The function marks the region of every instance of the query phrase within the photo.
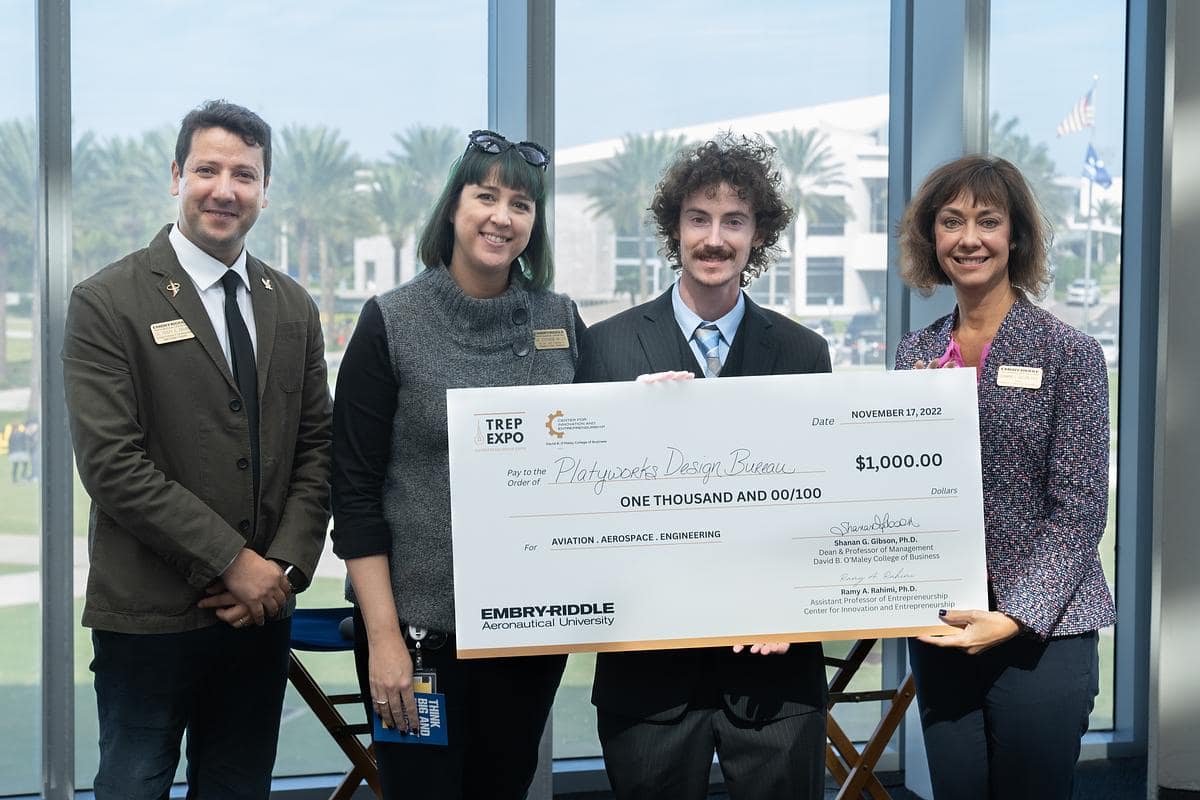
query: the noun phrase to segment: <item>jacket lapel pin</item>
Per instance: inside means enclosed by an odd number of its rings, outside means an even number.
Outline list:
[[[176,297],[181,287],[179,283],[171,279],[166,285],[167,290],[170,292],[172,297]]]
[[[272,291],[273,289],[270,279],[262,276],[261,281],[264,287],[268,291]]]

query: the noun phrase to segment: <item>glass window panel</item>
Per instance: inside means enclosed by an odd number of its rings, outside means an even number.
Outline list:
[[[1098,339],[1109,365],[1111,440],[1109,514],[1100,554],[1106,575],[1116,595],[1114,562],[1118,535],[1115,524],[1121,282],[1122,169],[1125,69],[1126,5],[1120,0],[1104,0],[1072,7],[1026,0],[996,0],[991,4],[990,151],[1013,161],[1025,173],[1053,226],[1054,244],[1050,257],[1055,283],[1039,304],[1071,325]],[[1101,687],[1090,721],[1093,730],[1113,727],[1113,627],[1100,631]],[[1097,153],[1112,183],[1083,177],[1089,145]],[[1080,31],[1104,32],[1100,35],[1080,36]],[[1040,54],[1036,60],[1028,59],[1031,51]]]
[[[75,164],[74,236],[76,281],[148,242],[177,212],[168,190],[175,135],[182,115],[205,99],[224,97],[259,112],[273,128],[274,161],[269,202],[247,240],[249,251],[306,284],[321,307],[331,385],[363,301],[416,274],[415,237],[470,129],[487,127],[487,5],[479,0],[449,0],[433,5],[412,0],[333,6],[308,0],[283,5],[118,0],[105,4],[75,4],[72,19]],[[290,688],[285,703],[276,775],[343,772],[349,763]],[[87,667],[92,645],[82,629],[77,640],[77,785],[90,786],[97,764],[95,702]],[[311,588],[299,598],[302,607],[343,606],[344,567],[327,546]],[[351,655],[340,653],[305,656],[306,665],[327,691],[358,691]],[[76,515],[76,562],[86,568],[86,501],[84,497]],[[437,81],[414,79],[436,69]],[[6,741],[37,741],[26,734]],[[15,16],[3,16],[6,31]],[[3,47],[0,60],[14,52]]]
[[[809,236],[844,236],[846,219],[844,210],[836,206],[830,206],[822,204],[815,207],[807,232]]]
[[[842,304],[844,296],[844,260],[839,257],[811,257],[808,262],[806,296],[808,304],[813,305],[831,304],[836,305]]]
[[[769,283],[771,294],[769,302],[772,305],[786,305],[792,294],[792,264],[788,261],[780,261],[770,270],[771,279]]]
[[[13,0],[0,0],[0,275],[0,638],[5,644],[0,650],[0,749],[0,795],[40,792],[41,778],[40,723],[40,507],[39,484],[40,349],[35,258],[36,226],[36,189],[35,4]]]
[[[880,0],[857,0],[837,4],[775,0],[741,5],[702,0],[649,3],[616,0],[601,4],[559,4],[556,14],[555,224],[556,288],[572,295],[589,324],[654,297],[669,287],[675,276],[657,255],[657,244],[635,252],[638,228],[653,237],[646,213],[659,173],[680,143],[696,143],[724,130],[767,137],[780,144],[780,165],[790,181],[792,201],[801,211],[799,223],[781,238],[780,259],[747,290],[755,300],[821,331],[830,342],[839,368],[853,368],[842,341],[849,321],[857,314],[883,312],[887,235],[872,228],[870,180],[887,180],[889,4]],[[593,656],[571,656],[555,708],[555,754],[560,757],[599,755],[589,697]],[[808,262],[815,257],[840,259],[845,280],[810,303]],[[865,739],[878,717],[877,707],[873,718],[850,725],[851,735]]]
[[[791,274],[792,266],[790,258],[783,258],[777,260],[753,283],[746,290],[748,294],[756,303],[776,309],[786,309],[790,306],[791,292]]]
[[[888,229],[887,193],[887,180],[879,178],[869,178],[864,181],[868,194],[870,207],[868,225],[869,233],[887,233]]]
[[[657,256],[657,242],[653,237],[636,236],[619,236],[615,237],[616,245],[616,259],[621,260],[632,260],[640,263],[643,258],[648,262],[660,263],[662,259]]]

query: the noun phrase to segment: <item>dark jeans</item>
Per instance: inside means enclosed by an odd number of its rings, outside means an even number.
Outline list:
[[[975,656],[910,640],[909,648],[935,800],[1070,800],[1082,736],[1098,690],[1098,634],[1092,633],[1041,641],[1020,636]]]
[[[537,766],[538,747],[566,661],[566,656],[539,656],[462,660],[457,659],[455,637],[451,634],[437,650],[423,652],[423,665],[437,669],[438,691],[446,696],[448,746],[376,743],[376,755],[385,800],[416,798],[423,800],[456,800],[460,799],[517,800],[525,796]],[[355,663],[369,720],[373,716],[368,675],[369,653],[361,614],[355,612]]]
[[[181,739],[186,728],[188,799],[261,800],[269,796],[287,673],[291,618],[239,630],[223,623],[193,631],[171,634],[124,634],[93,630],[95,688],[99,721],[100,764],[95,783],[96,800],[156,800],[167,797],[180,757]]]

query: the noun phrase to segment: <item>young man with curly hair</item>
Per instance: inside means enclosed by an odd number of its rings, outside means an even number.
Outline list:
[[[760,141],[727,134],[680,153],[661,179],[651,208],[666,254],[680,274],[676,283],[661,296],[591,327],[593,350],[576,379],[580,381],[618,381],[652,373],[689,372],[696,378],[830,372],[829,348],[822,337],[780,314],[758,307],[742,290],[767,267],[793,212],[781,199],[779,175],[771,160],[775,151]],[[820,644],[758,644],[745,647],[598,654],[592,697],[608,773],[616,798],[705,798],[714,752],[718,754],[730,798],[821,798],[823,789],[827,689]],[[737,425],[735,413],[724,424]]]

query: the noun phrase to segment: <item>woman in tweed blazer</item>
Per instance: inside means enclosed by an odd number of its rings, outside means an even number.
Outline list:
[[[1097,553],[1107,512],[1109,435],[1106,366],[1098,343],[1028,301],[1050,282],[1046,266],[1047,226],[1023,177],[1010,162],[987,156],[968,156],[938,168],[924,182],[901,222],[902,276],[913,288],[928,294],[939,284],[953,284],[958,305],[953,313],[904,338],[897,351],[895,368],[977,367],[990,609],[940,611],[943,621],[957,630],[912,641],[910,651],[935,798],[1070,798],[1079,745],[1098,689],[1098,629],[1114,623],[1114,606]]]

